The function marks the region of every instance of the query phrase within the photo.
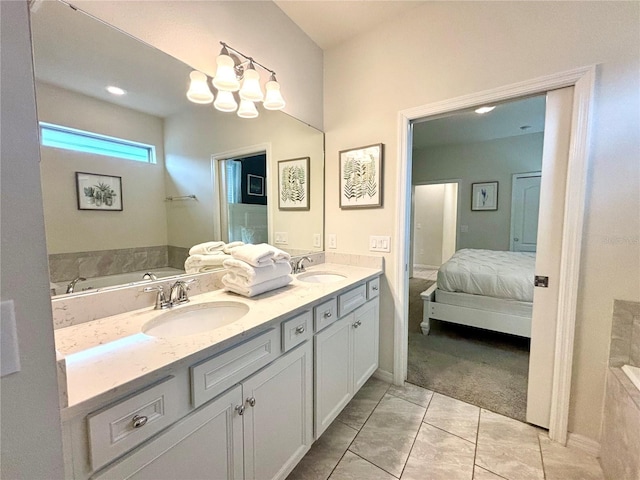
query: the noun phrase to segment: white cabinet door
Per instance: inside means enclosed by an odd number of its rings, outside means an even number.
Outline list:
[[[352,326],[352,341],[354,393],[358,391],[375,371],[378,366],[379,322],[379,298],[375,298],[354,311],[354,320]]]
[[[354,322],[354,314],[351,313],[316,335],[314,340],[315,346],[315,439],[319,437],[347,404],[353,395],[352,386],[352,370],[351,339],[350,331]]]
[[[243,395],[245,400],[244,425],[245,479],[267,480],[285,478],[309,449],[313,441],[313,352],[311,342],[307,342],[289,352],[264,369],[243,382]]]
[[[243,478],[243,456],[242,419],[234,408],[243,402],[241,387],[237,386],[210,403],[175,424],[149,442],[104,471],[95,476],[95,480],[120,479],[150,480],[201,479],[230,479],[239,480]]]

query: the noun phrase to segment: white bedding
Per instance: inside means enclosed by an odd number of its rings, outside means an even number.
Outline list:
[[[438,271],[437,280],[438,289],[451,292],[460,292],[529,302],[533,301],[535,253],[485,250],[479,249],[463,249],[456,252]]]

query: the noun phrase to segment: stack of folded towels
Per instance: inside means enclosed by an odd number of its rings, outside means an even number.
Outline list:
[[[236,242],[226,243],[222,241],[211,241],[192,246],[189,252],[189,256],[185,262],[185,270],[187,274],[202,273],[220,269],[223,265],[224,260],[231,258],[231,253],[233,249],[244,245],[244,242]]]
[[[227,272],[222,278],[222,282],[229,291],[248,297],[252,297],[268,291],[286,286],[292,281],[290,261],[290,254],[265,243],[255,245],[249,244],[232,249],[230,258],[224,260],[223,264]]]

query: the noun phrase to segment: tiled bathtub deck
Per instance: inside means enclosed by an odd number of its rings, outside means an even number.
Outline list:
[[[550,441],[543,430],[410,384],[401,389],[372,378],[362,389],[316,443],[288,478],[288,480],[378,480],[502,480],[603,480],[603,473],[597,460],[579,451],[563,447]]]

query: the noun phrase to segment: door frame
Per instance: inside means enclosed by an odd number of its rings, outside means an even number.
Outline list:
[[[511,189],[512,187],[511,206],[510,229],[510,234],[509,247],[510,251],[514,251],[514,238],[515,234],[514,230],[515,226],[514,222],[515,212],[515,191],[514,186],[517,179],[524,178],[528,178],[533,176],[542,177],[542,171],[535,171],[533,172],[516,173],[512,175]]]
[[[211,155],[211,183],[213,187],[213,211],[215,218],[213,218],[214,232],[214,238],[222,238],[222,224],[225,223],[226,215],[222,210],[222,201],[220,197],[222,190],[222,179],[219,174],[220,162],[241,157],[246,157],[263,153],[265,154],[266,172],[267,178],[270,178],[271,143],[262,143],[217,153]],[[273,218],[269,202],[267,206],[268,240],[272,240]],[[273,182],[266,182],[267,198],[274,198],[275,187],[270,184]]]
[[[596,65],[584,67],[447,100],[403,110],[398,113],[398,161],[397,192],[402,192],[399,196],[399,210],[394,231],[396,239],[407,239],[409,235],[411,198],[412,126],[410,121],[493,103],[547,92],[555,89],[573,86],[574,91],[563,227],[562,258],[560,268],[558,309],[549,434],[551,439],[564,445],[567,441],[574,340],[585,202],[590,130],[595,81]],[[407,375],[408,335],[408,241],[397,241],[394,254],[397,259],[394,275],[394,283],[397,289],[394,296],[394,345],[393,380],[396,385],[402,385]]]

